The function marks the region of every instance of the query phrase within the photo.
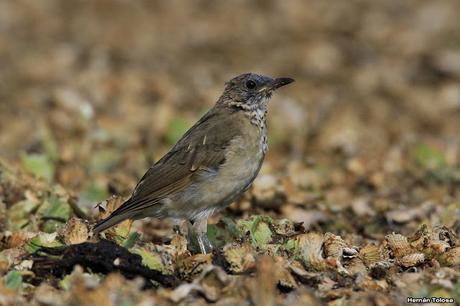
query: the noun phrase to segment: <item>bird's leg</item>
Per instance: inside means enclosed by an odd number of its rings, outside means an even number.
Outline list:
[[[192,224],[193,231],[196,236],[197,240],[201,253],[205,254],[208,253],[212,252],[213,247],[207,236],[207,220],[206,218],[204,219],[197,220]]]

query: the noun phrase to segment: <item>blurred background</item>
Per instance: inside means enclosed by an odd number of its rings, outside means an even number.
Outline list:
[[[460,112],[460,2],[420,0],[348,1],[317,0],[263,1],[64,1],[52,0],[34,1],[0,1],[0,156],[51,182],[60,184],[75,194],[81,207],[88,209],[112,194],[128,195],[147,168],[165,153],[191,125],[215,103],[228,79],[245,72],[292,77],[297,82],[277,92],[270,103],[269,116],[270,150],[260,176],[251,192],[226,212],[237,215],[261,211],[284,216],[303,223],[306,227],[337,232],[353,230],[375,238],[389,228],[409,232],[423,222],[454,225],[458,217],[458,183]],[[360,224],[354,224],[355,216],[360,218]]]

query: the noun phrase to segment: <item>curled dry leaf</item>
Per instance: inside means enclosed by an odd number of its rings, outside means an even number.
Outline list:
[[[128,219],[108,229],[104,233],[107,238],[112,239],[116,241],[122,242],[128,237],[131,227],[133,220]],[[98,204],[97,208],[99,209],[99,214],[96,220],[101,220],[107,217],[116,209],[123,204],[125,198],[113,196],[108,199]]]
[[[416,266],[424,262],[425,260],[425,255],[422,253],[411,253],[413,254],[406,255],[398,259],[398,263],[402,266],[406,268]]]
[[[341,237],[328,232],[324,236],[324,253],[327,259],[327,257],[339,258],[342,257],[344,250],[347,246],[345,242]]]
[[[176,263],[176,270],[183,279],[193,279],[195,276],[200,274],[204,270],[206,266],[210,265],[212,261],[212,257],[211,254],[196,254],[196,255],[179,258]]]
[[[298,261],[293,261],[288,264],[288,267],[292,274],[303,283],[314,284],[318,283],[322,278],[324,276],[320,272],[316,272],[308,271],[304,268],[303,264]]]
[[[283,219],[276,220],[273,225],[274,230],[276,234],[284,236],[291,236],[295,234],[295,227],[294,222],[288,219],[283,218]]]
[[[351,275],[366,275],[368,271],[368,270],[366,267],[366,266],[361,258],[356,257],[354,258],[353,258],[346,263],[345,268]]]
[[[193,282],[199,282],[203,289],[203,292],[207,300],[214,302],[218,300],[222,295],[223,290],[233,281],[225,272],[222,268],[210,265],[204,269],[201,276]]]
[[[37,235],[35,234],[37,233],[30,232],[26,232],[20,231],[22,232],[14,232],[9,235],[6,235],[5,239],[6,237],[7,242],[5,246],[6,249],[9,249],[18,247],[22,247],[27,241]]]
[[[174,250],[176,258],[177,257],[185,256],[190,253],[187,249],[187,241],[186,237],[181,235],[176,234],[172,237],[170,245]]]
[[[223,249],[223,254],[226,261],[229,265],[229,270],[235,273],[240,273],[253,270],[255,267],[256,260],[255,259],[255,250],[250,246],[246,244],[241,244],[233,243],[231,244],[227,244]]]
[[[323,248],[324,238],[321,234],[313,232],[303,234],[296,237],[298,241],[298,246],[301,258],[306,268],[320,271],[326,269],[326,263],[323,256]]]
[[[393,253],[394,257],[399,258],[412,253],[414,252],[413,248],[410,245],[408,241],[407,237],[404,236],[400,234],[393,234],[395,233],[388,235],[385,237],[386,241],[387,242],[389,247]]]
[[[446,252],[440,256],[440,261],[444,264],[448,266],[456,266],[460,265],[460,247],[454,247]]]
[[[289,289],[293,289],[298,288],[298,285],[292,274],[290,273],[289,269],[289,265],[290,265],[288,261],[282,257],[278,256],[276,256],[275,258],[274,256],[275,264],[276,278],[278,282],[278,285],[284,288]]]
[[[102,220],[106,218],[122,204],[123,204],[124,200],[122,197],[112,196],[109,199],[105,200],[97,205],[96,208],[98,208],[99,213],[97,217],[97,221]]]
[[[64,225],[62,229],[60,234],[63,238],[66,244],[76,244],[85,242],[88,238],[89,233],[88,224],[84,220],[77,218],[73,217]]]
[[[446,228],[442,227],[436,227],[432,230],[428,229],[427,225],[423,225],[416,233],[409,238],[411,246],[412,246],[419,251],[424,253],[428,258],[433,258],[444,253],[456,243],[456,235]]]
[[[372,243],[366,245],[360,250],[359,255],[362,259],[366,266],[370,266],[378,262],[379,262],[383,259],[381,255],[381,251],[380,247]]]

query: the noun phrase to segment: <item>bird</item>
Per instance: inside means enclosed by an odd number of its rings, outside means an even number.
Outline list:
[[[201,253],[212,253],[213,247],[207,236],[207,221],[210,216],[223,209],[241,196],[251,185],[259,172],[268,149],[267,128],[267,116],[268,102],[275,90],[293,82],[292,78],[284,77],[274,78],[253,73],[244,73],[233,78],[225,83],[224,91],[213,107],[180,138],[170,151],[150,167],[137,184],[129,198],[106,218],[98,222],[93,228],[93,233],[97,234],[127,219],[136,220],[148,217],[182,219],[188,220],[195,234]]]

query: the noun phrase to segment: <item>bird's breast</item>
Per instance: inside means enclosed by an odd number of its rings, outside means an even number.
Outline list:
[[[259,170],[266,151],[266,144],[263,138],[263,135],[257,135],[257,137],[249,137],[252,135],[246,135],[242,136],[239,136],[232,140],[226,153],[226,161],[221,167],[220,172],[223,177],[227,177],[229,181],[233,180],[235,186],[239,185],[238,180],[244,185],[249,181],[252,182]]]

